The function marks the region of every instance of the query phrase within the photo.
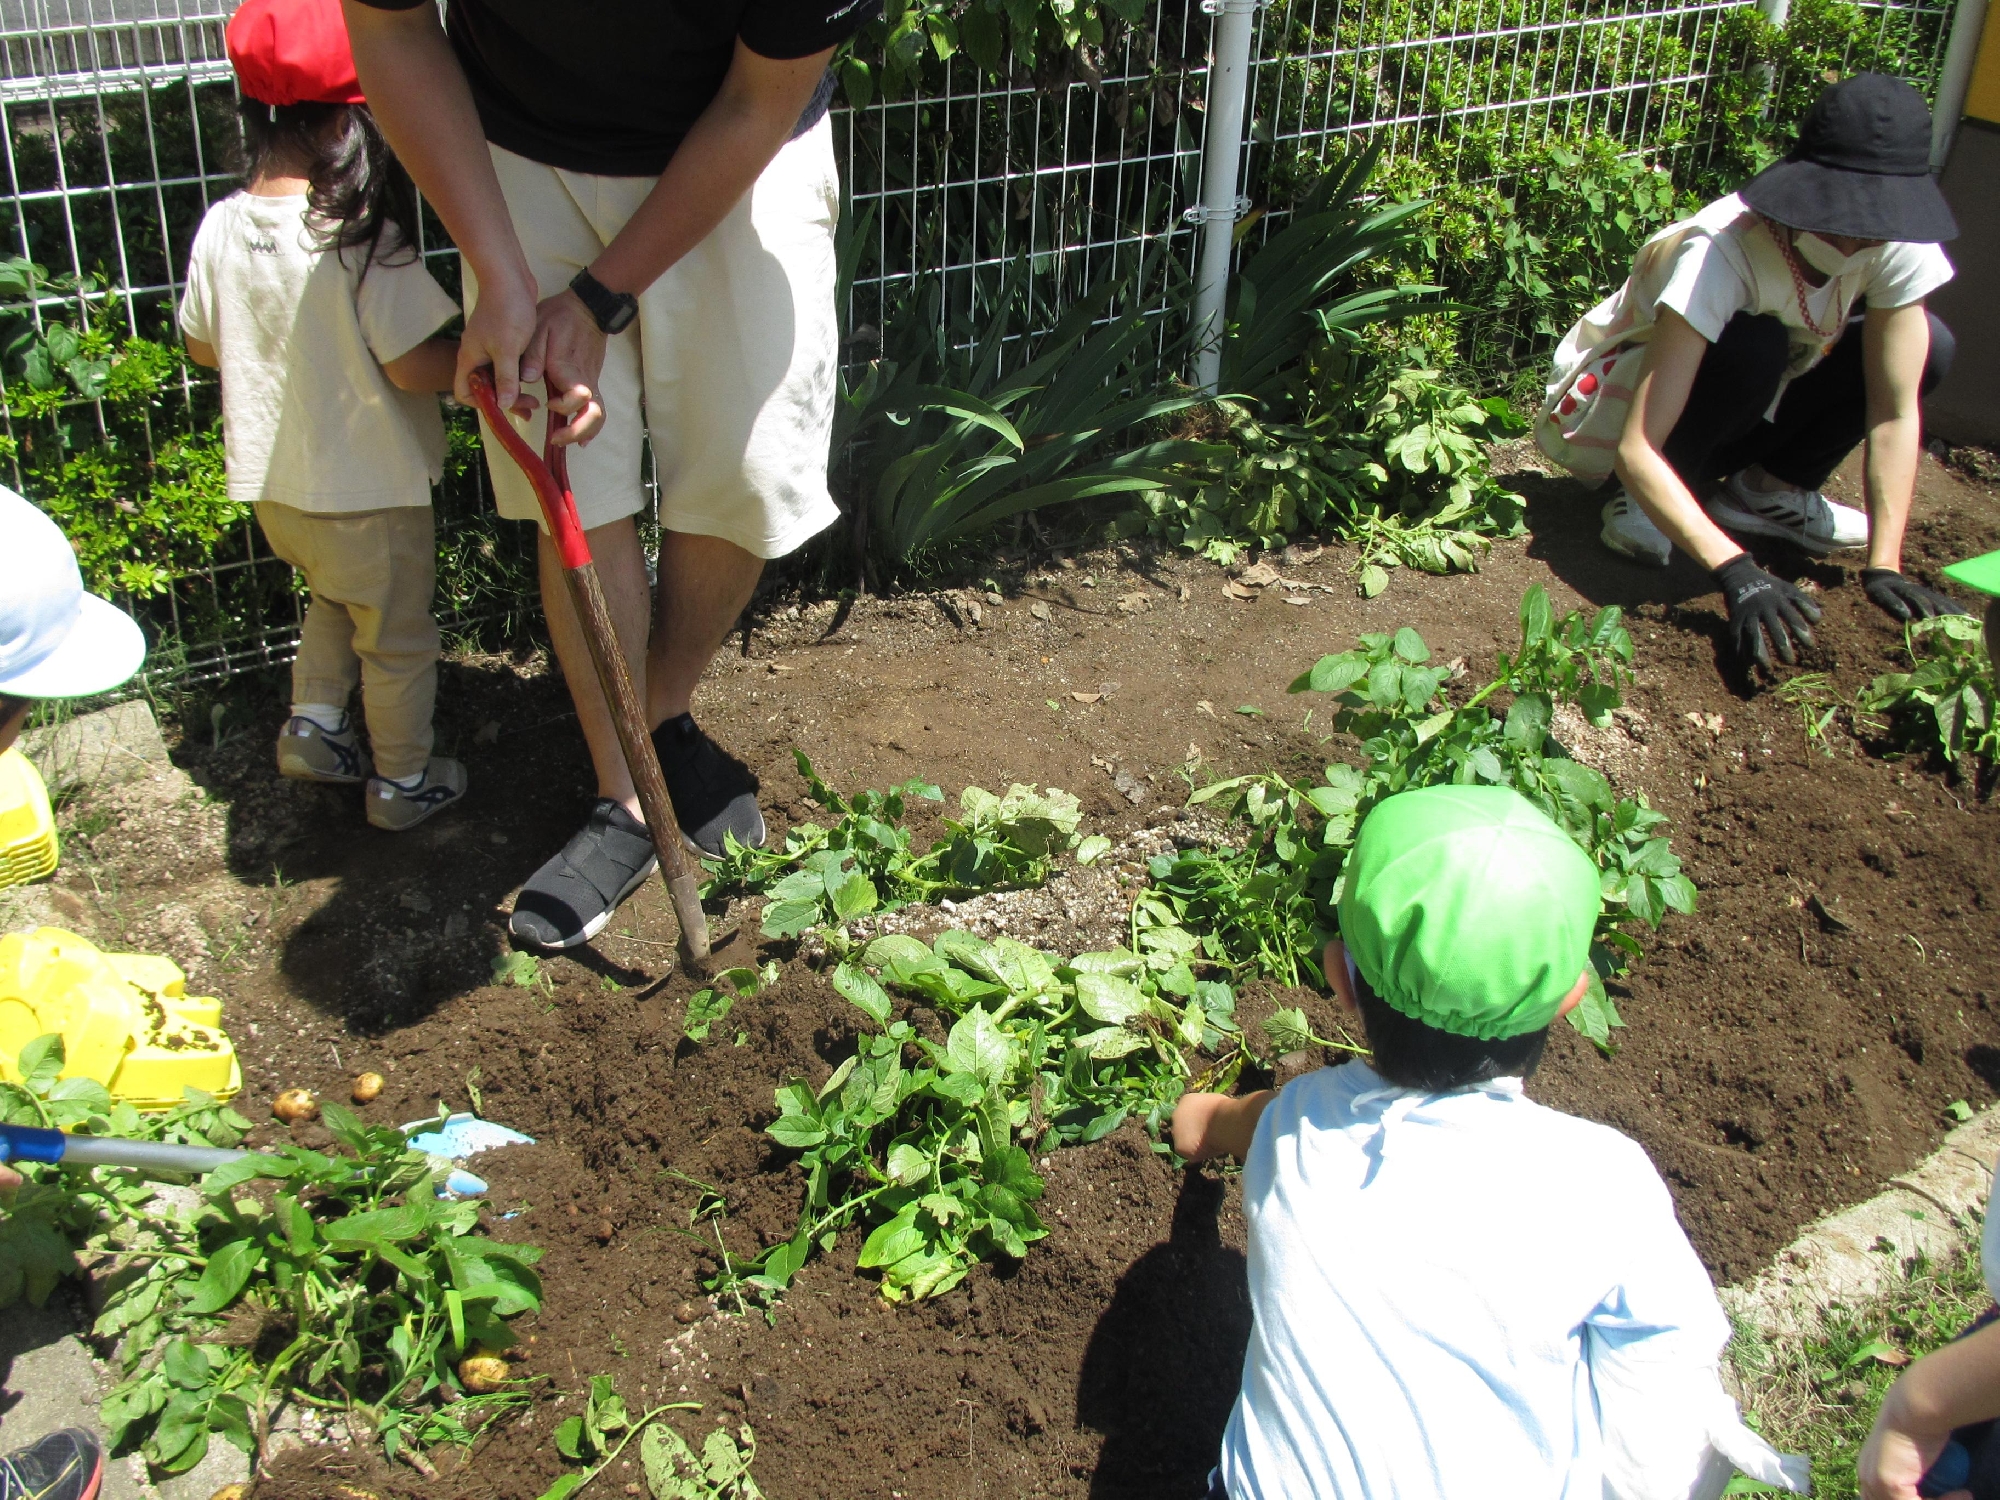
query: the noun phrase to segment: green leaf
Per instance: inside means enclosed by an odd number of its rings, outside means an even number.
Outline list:
[[[1344,692],[1366,676],[1370,665],[1365,655],[1355,652],[1322,656],[1310,670],[1292,683],[1288,690],[1292,692],[1306,691],[1336,693]]]
[[[184,1391],[200,1390],[209,1384],[214,1369],[200,1346],[187,1339],[179,1339],[169,1345],[162,1359],[160,1371],[172,1385]]]
[[[1577,698],[1579,709],[1593,726],[1601,728],[1608,726],[1612,721],[1613,711],[1622,704],[1622,696],[1615,686],[1592,683],[1579,688]]]
[[[795,937],[821,924],[822,908],[818,899],[774,901],[766,906],[761,921],[761,931],[767,938],[780,939]]]
[[[1392,649],[1397,657],[1412,665],[1419,665],[1429,660],[1431,653],[1418,631],[1404,626],[1395,633]]]
[[[696,1457],[683,1438],[663,1421],[655,1421],[647,1427],[640,1440],[640,1463],[654,1500],[710,1500],[713,1492],[700,1475]]]
[[[1524,593],[1520,609],[1521,636],[1524,649],[1549,638],[1552,634],[1554,618],[1552,605],[1546,590],[1541,584],[1537,583],[1530,586]]]
[[[1004,984],[1010,982],[1000,964],[998,952],[992,944],[970,933],[957,930],[947,930],[938,934],[933,941],[933,949],[938,957],[988,981]]]
[[[1145,1010],[1147,999],[1145,993],[1132,981],[1110,974],[1083,971],[1076,976],[1075,985],[1078,1004],[1088,1016],[1109,1026],[1120,1026]]]
[[[583,1458],[581,1443],[583,1432],[582,1417],[570,1416],[559,1422],[554,1431],[554,1443],[560,1455],[572,1461],[577,1461]]]
[[[1079,865],[1091,865],[1108,853],[1113,846],[1110,839],[1102,835],[1089,835],[1082,839],[1074,852],[1075,862]]]
[[[1120,1026],[1110,1026],[1075,1037],[1071,1045],[1086,1052],[1094,1060],[1113,1060],[1147,1048],[1151,1045],[1143,1035]]]
[[[429,1227],[434,1214],[414,1202],[398,1207],[373,1210],[349,1215],[324,1226],[321,1233],[328,1245],[341,1250],[380,1250],[385,1246],[403,1243],[418,1237]]]
[[[904,1186],[917,1186],[932,1174],[933,1158],[920,1148],[906,1142],[898,1142],[890,1148],[886,1161],[887,1173],[892,1180]]]
[[[714,1024],[727,1016],[733,1007],[735,996],[728,991],[710,988],[699,991],[689,998],[684,1033],[689,1040],[699,1043],[707,1041]]]
[[[973,1009],[955,1023],[948,1036],[945,1055],[950,1072],[970,1074],[988,1088],[1002,1085],[1011,1068],[1015,1052],[1014,1043],[985,1009]]]
[[[848,873],[846,878],[836,885],[830,885],[829,892],[836,920],[843,923],[877,908],[879,898],[875,885],[865,876],[857,871]]]
[[[870,967],[884,970],[897,982],[908,982],[904,976],[944,967],[942,961],[922,942],[905,934],[887,934],[873,940],[863,954],[862,962]]]
[[[783,1115],[766,1128],[766,1134],[780,1145],[792,1149],[805,1150],[822,1143],[829,1137],[825,1127],[806,1117],[798,1115]]]
[[[263,1247],[252,1239],[231,1240],[210,1254],[207,1264],[187,1305],[190,1313],[209,1314],[221,1311],[237,1299],[264,1258]]]
[[[16,1059],[16,1069],[21,1076],[23,1086],[37,1096],[45,1096],[55,1083],[65,1064],[64,1039],[60,1033],[52,1032],[36,1036],[23,1045]]]
[[[875,1229],[866,1239],[857,1258],[857,1266],[863,1269],[879,1268],[892,1265],[922,1251],[927,1243],[927,1235],[917,1224],[918,1204],[911,1203]]]
[[[892,1002],[887,993],[877,981],[863,970],[851,964],[843,962],[836,967],[832,980],[835,990],[863,1011],[879,1025],[887,1025],[892,1011]]]
[[[1547,695],[1539,693],[1521,693],[1509,708],[1505,719],[1504,736],[1507,741],[1531,753],[1540,754],[1553,719],[1553,705]]]
[[[1603,984],[1601,977],[1592,969],[1589,986],[1581,1002],[1568,1013],[1571,1025],[1607,1055],[1615,1054],[1616,1048],[1610,1037],[1611,1030],[1625,1025]]]
[[[918,387],[911,395],[912,404],[949,413],[996,434],[1018,451],[1025,448],[1024,442],[1012,423],[992,405],[969,393],[934,386]]]

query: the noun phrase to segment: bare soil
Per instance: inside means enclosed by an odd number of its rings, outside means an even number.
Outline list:
[[[590,949],[543,963],[546,986],[492,983],[512,890],[575,827],[589,796],[587,766],[561,683],[539,658],[453,660],[441,696],[444,750],[470,765],[467,805],[405,836],[367,829],[356,794],[281,782],[269,773],[275,707],[219,746],[205,724],[176,750],[199,794],[130,787],[70,806],[69,856],[46,900],[55,916],[102,941],[172,953],[226,1003],[254,1117],[287,1085],[339,1096],[364,1066],[389,1076],[369,1115],[398,1122],[466,1103],[469,1074],[488,1112],[541,1142],[485,1159],[498,1235],[545,1245],[546,1311],[522,1322],[530,1371],[551,1377],[544,1406],[432,1482],[348,1452],[290,1454],[259,1495],[328,1496],[342,1483],[393,1493],[532,1500],[561,1470],[547,1437],[590,1373],[614,1372],[630,1401],[699,1400],[682,1430],[747,1419],[757,1430],[759,1482],[772,1497],[1197,1496],[1233,1398],[1248,1319],[1237,1186],[1226,1174],[1175,1171],[1137,1129],[1047,1160],[1049,1237],[1020,1265],[982,1268],[943,1299],[890,1309],[853,1265],[858,1236],[805,1270],[772,1321],[712,1307],[698,1289],[717,1252],[692,1213],[704,1182],[727,1194],[726,1242],[739,1254],[791,1233],[798,1174],[762,1134],[777,1083],[824,1077],[849,1044],[849,1014],[803,953],[757,942],[754,906],[722,914],[744,956],[779,958],[784,975],[696,1049],[680,1036],[689,980],[671,970],[673,923],[663,890],[644,889]],[[1349,752],[1283,690],[1301,668],[1365,630],[1415,625],[1438,655],[1484,671],[1512,638],[1522,589],[1543,581],[1559,606],[1620,602],[1631,612],[1640,681],[1612,731],[1573,726],[1575,751],[1668,813],[1701,908],[1668,924],[1618,994],[1629,1028],[1608,1058],[1560,1027],[1533,1093],[1635,1135],[1663,1168],[1693,1242],[1719,1281],[1745,1278],[1811,1218],[1866,1197],[1936,1142],[1953,1101],[1989,1104],[2000,1087],[2000,808],[1940,765],[1835,734],[1830,756],[1806,742],[1797,712],[1727,667],[1720,605],[1693,567],[1640,571],[1598,549],[1594,504],[1571,483],[1522,472],[1535,530],[1469,577],[1399,575],[1376,601],[1354,596],[1343,550],[1282,563],[1285,578],[1328,587],[1231,597],[1221,571],[1183,556],[1116,550],[1057,560],[1000,555],[992,578],[946,594],[861,600],[832,632],[834,606],[768,603],[718,660],[696,705],[706,727],[759,772],[773,824],[809,815],[793,745],[837,785],[1054,783],[1081,795],[1092,828],[1124,841],[1117,866],[956,912],[910,913],[918,931],[966,920],[1070,949],[1114,934],[1146,850],[1187,835],[1184,776],[1314,769]],[[1771,551],[1768,563],[1822,592],[1819,668],[1848,692],[1900,662],[1900,632],[1864,600],[1856,569]],[[1925,460],[1911,571],[2000,545],[1997,493]],[[1252,986],[1249,1015],[1322,999]]]

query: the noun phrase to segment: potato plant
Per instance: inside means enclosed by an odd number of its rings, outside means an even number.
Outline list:
[[[779,1115],[766,1132],[779,1146],[798,1151],[808,1185],[797,1232],[750,1262],[728,1257],[710,1289],[731,1297],[767,1300],[782,1293],[814,1250],[828,1251],[848,1226],[868,1227],[858,1264],[879,1274],[886,1300],[921,1299],[950,1290],[979,1260],[1020,1257],[1047,1232],[1034,1206],[1044,1192],[1033,1154],[1102,1138],[1129,1119],[1139,1119],[1157,1139],[1192,1073],[1189,1057],[1206,1054],[1205,1086],[1229,1087],[1246,1054],[1229,985],[1196,977],[1198,942],[1176,925],[1137,928],[1134,947],[1061,959],[1004,936],[988,941],[961,931],[945,931],[930,946],[900,933],[877,938],[858,958],[835,967],[831,982],[871,1023],[848,1058],[819,1086],[794,1078],[775,1093]],[[933,1012],[949,1026],[942,1042],[927,1036],[910,1014],[896,1015],[895,993]]]
[[[2000,762],[2000,695],[1996,695],[1994,664],[1987,655],[1979,622],[1969,615],[1945,615],[1911,623],[1906,629],[1905,648],[1912,662],[1912,671],[1878,676],[1855,697],[1856,714],[1885,716],[1908,739],[1925,749],[1934,749],[1954,766]]]
[[[802,822],[769,849],[747,849],[729,837],[722,859],[706,862],[710,873],[703,895],[767,894],[761,927],[766,938],[790,938],[818,928],[838,928],[858,917],[910,903],[1043,882],[1060,855],[1072,851],[1080,862],[1094,860],[1110,847],[1107,839],[1079,834],[1081,811],[1076,797],[1053,787],[1043,790],[1016,784],[1002,796],[974,786],[963,789],[959,819],[946,819],[946,834],[920,855],[902,821],[912,800],[943,801],[941,789],[917,778],[885,791],[865,790],[846,797],[823,781],[803,752],[793,752],[812,799],[835,818],[830,826]]]
[[[1626,923],[1657,927],[1667,911],[1692,911],[1696,895],[1661,829],[1666,820],[1640,797],[1619,797],[1603,774],[1571,758],[1550,733],[1557,704],[1573,703],[1593,725],[1608,723],[1630,678],[1631,642],[1617,607],[1556,618],[1545,591],[1535,584],[1522,599],[1520,648],[1500,655],[1496,676],[1456,707],[1442,697],[1449,676],[1414,629],[1363,636],[1353,650],[1323,657],[1290,688],[1333,695],[1336,727],[1358,739],[1362,765],[1331,764],[1318,784],[1295,783],[1271,773],[1222,780],[1196,790],[1190,802],[1227,807],[1246,827],[1248,838],[1239,849],[1197,849],[1156,857],[1150,865],[1156,894],[1189,929],[1202,934],[1206,957],[1296,983],[1323,983],[1319,955],[1335,929],[1342,870],[1360,819],[1385,795],[1430,784],[1474,783],[1510,786],[1542,808],[1575,839],[1602,871],[1604,905],[1591,955],[1597,981],[1570,1019],[1592,1041],[1609,1051],[1611,1029],[1623,1024],[1601,981],[1623,971],[1642,950]],[[1511,695],[1504,714],[1486,704],[1501,691]]]
[[[286,1145],[222,1167],[203,1178],[196,1205],[183,1208],[133,1184],[124,1209],[91,1237],[87,1250],[113,1268],[96,1335],[115,1342],[114,1362],[123,1378],[103,1401],[103,1417],[113,1445],[136,1445],[152,1465],[174,1473],[194,1467],[217,1437],[257,1458],[278,1405],[288,1402],[345,1412],[351,1428],[425,1468],[421,1450],[438,1442],[470,1442],[487,1420],[528,1400],[522,1383],[470,1394],[455,1367],[469,1353],[502,1351],[514,1342],[505,1319],[540,1306],[539,1248],[495,1242],[476,1233],[481,1204],[439,1199],[434,1170],[397,1129],[365,1125],[338,1104],[327,1103],[321,1118],[346,1155]]]

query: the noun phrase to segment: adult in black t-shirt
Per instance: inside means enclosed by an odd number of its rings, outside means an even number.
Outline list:
[[[661,761],[684,834],[709,853],[765,840],[754,776],[698,729],[688,711],[693,687],[753,591],[765,560],[794,549],[837,515],[824,482],[837,366],[832,235],[838,197],[826,112],[830,52],[876,11],[880,0],[631,0],[561,7],[538,0],[451,0],[442,26],[432,0],[344,0],[357,68],[376,118],[462,252],[468,310],[457,379],[462,401],[470,371],[490,364],[503,405],[541,429],[533,388],[547,382],[549,410],[563,414],[577,504],[635,679],[642,681]],[[598,799],[582,829],[524,885],[510,925],[517,940],[554,949],[587,941],[654,868],[649,836],[552,547],[541,539],[543,608],[598,776]],[[634,517],[649,500],[640,474],[643,435],[656,465],[661,536],[655,610]],[[534,519],[534,496],[488,436],[491,475],[501,515]]]

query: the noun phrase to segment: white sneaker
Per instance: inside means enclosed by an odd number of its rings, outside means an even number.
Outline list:
[[[1712,520],[1731,533],[1779,537],[1815,554],[1864,547],[1868,539],[1868,518],[1862,510],[1829,501],[1818,491],[1783,490],[1762,494],[1746,484],[1740,472],[1726,479],[1720,492],[1704,507]]]
[[[1601,541],[1612,551],[1639,563],[1657,567],[1667,567],[1672,557],[1672,544],[1634,500],[1621,490],[1602,509]]]

